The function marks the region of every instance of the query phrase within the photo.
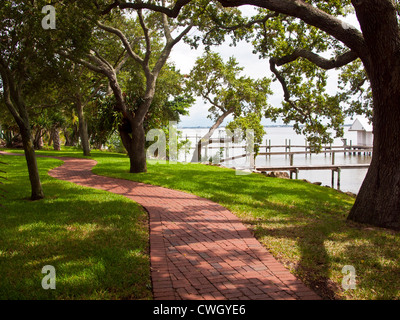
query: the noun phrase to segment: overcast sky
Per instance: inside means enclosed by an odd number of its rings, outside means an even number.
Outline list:
[[[244,67],[243,74],[254,78],[271,77],[268,60],[261,60],[251,52],[253,48],[251,44],[245,42],[241,42],[235,47],[229,47],[229,41],[225,44],[217,47],[213,47],[212,50],[221,54],[225,62],[229,57],[234,56],[238,62],[240,66]],[[170,59],[183,74],[189,74],[194,64],[197,57],[202,55],[204,51],[201,47],[196,50],[191,50],[189,46],[180,41],[174,48],[171,54]],[[189,116],[182,117],[179,127],[209,127],[213,124],[211,120],[207,118],[208,112],[209,104],[205,104],[201,98],[197,98],[196,104],[191,107]],[[272,83],[273,95],[269,97],[269,103],[276,106],[280,104],[283,98],[283,91],[278,81]],[[337,81],[333,71],[333,75],[329,80],[328,85],[333,91],[336,87]],[[349,23],[358,28],[359,28],[358,22],[354,16],[345,20]],[[267,119],[263,119],[263,125],[273,124]],[[222,124],[224,125],[233,118],[229,118]],[[194,30],[191,35],[197,32]]]

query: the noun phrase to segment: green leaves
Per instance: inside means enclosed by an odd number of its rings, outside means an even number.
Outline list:
[[[282,118],[286,124],[293,123],[295,131],[299,134],[304,134],[308,141],[315,151],[319,150],[321,144],[328,144],[332,142],[331,132],[333,131],[337,137],[342,136],[344,132],[342,128],[345,118],[341,104],[342,101],[339,96],[327,93],[326,89],[328,76],[326,71],[316,67],[315,65],[307,60],[300,59],[283,66],[280,74],[284,79],[287,89],[287,95],[285,100],[280,107],[270,108],[265,114],[265,116],[274,120]]]
[[[252,112],[245,115],[237,117],[226,126],[226,129],[232,132],[238,129],[243,133],[241,139],[246,139],[246,130],[253,130],[254,140],[255,144],[261,144],[263,136],[266,134],[264,127],[261,122],[262,115],[258,113]]]
[[[330,59],[326,56],[338,56],[344,53],[347,49],[335,39],[319,29],[309,25],[299,19],[280,14],[272,17],[270,10],[260,9],[252,21],[263,21],[252,26],[254,51],[259,54],[260,58],[273,59],[275,77],[274,81],[279,80],[283,89],[285,99],[281,106],[275,106],[265,111],[265,116],[274,120],[282,118],[285,124],[293,124],[296,131],[307,136],[309,142],[317,152],[321,144],[332,142],[332,130],[337,137],[343,135],[342,126],[345,120],[348,98],[348,94],[327,93],[328,72],[320,68],[313,62],[304,58],[290,59],[286,61],[282,57],[288,57],[298,50],[312,52],[314,56],[323,59]],[[306,1],[331,15],[347,15],[349,2],[333,1],[326,2],[313,1]],[[350,79],[345,77],[341,79],[344,83]],[[262,17],[271,17],[267,19]]]
[[[262,109],[267,107],[267,97],[271,92],[269,88],[270,82],[268,79],[255,80],[241,75],[243,68],[239,66],[235,58],[231,57],[225,63],[218,53],[206,52],[202,57],[198,58],[194,67],[191,71],[190,79],[187,83],[187,87],[196,95],[202,97],[204,101],[210,105],[209,111],[212,118],[216,119],[225,113],[231,113],[238,117],[246,113],[251,112],[259,113]]]
[[[319,68],[312,62],[303,58],[292,61],[278,64],[280,70],[276,70],[274,80],[279,80],[283,86],[285,99],[281,106],[267,107],[263,115],[272,119],[283,118],[284,122],[294,124],[297,131],[308,136],[310,142],[318,150],[320,143],[328,143],[332,140],[331,131],[337,136],[343,135],[342,125],[346,116],[366,112],[370,105],[368,94],[362,94],[362,99],[355,99],[356,89],[359,95],[362,90],[355,84],[360,83],[359,75],[346,72],[341,77],[343,88],[339,87],[339,93],[327,92],[328,78],[328,71]],[[211,4],[207,7],[206,14],[209,18],[210,22],[201,26],[204,35],[194,38],[191,44],[196,44],[201,40],[208,50],[210,46],[221,44],[229,34],[233,45],[242,40],[253,43],[254,48],[253,53],[258,53],[261,58],[278,60],[283,57],[292,55],[297,49],[312,52],[314,56],[329,60],[329,56],[334,57],[340,56],[348,50],[343,44],[333,37],[313,26],[309,25],[297,18],[274,12],[259,7],[255,15],[246,17],[236,8],[222,8],[217,4]],[[240,85],[236,88],[233,81],[226,80],[227,72],[216,59],[210,54],[208,64],[205,58],[200,59],[192,72],[193,81],[192,88],[196,94],[201,95],[211,106],[209,110],[211,117],[217,118],[221,109],[227,111],[232,106],[236,117],[240,117],[250,96],[253,96],[245,78],[239,80]],[[352,10],[351,1],[322,1],[309,0],[304,1],[331,15],[341,17],[347,15]],[[218,75],[212,70],[216,67],[221,69]],[[242,98],[235,100],[233,91]],[[229,83],[223,91],[221,88],[223,83]],[[350,89],[345,85],[350,82]]]
[[[96,145],[101,145],[105,144],[121,123],[122,118],[120,113],[114,110],[114,107],[116,103],[114,96],[110,96],[102,99],[98,99],[95,104],[90,107],[87,113],[88,130],[91,134],[91,142]]]
[[[364,68],[363,67],[361,60],[358,59],[352,63],[342,68],[342,72],[339,76],[339,81],[338,86],[340,90],[338,96],[345,104],[347,107],[344,111],[345,115],[352,117],[356,115],[363,115],[372,120],[372,115],[373,101],[372,92],[368,78]]]
[[[77,57],[82,57],[94,48],[100,56],[115,66],[124,59],[125,49],[118,37],[98,28],[95,21],[100,20],[124,33],[134,52],[142,59],[149,58],[148,69],[152,70],[163,51],[165,43],[164,34],[166,25],[176,32],[191,24],[197,28],[195,35],[185,37],[185,41],[195,48],[202,42],[207,49],[225,42],[229,35],[232,45],[244,40],[252,44],[255,52],[263,59],[280,58],[290,55],[297,49],[306,50],[326,58],[338,56],[348,50],[343,44],[318,28],[308,25],[300,19],[259,8],[254,10],[254,16],[244,15],[239,7],[224,8],[219,1],[194,0],[182,7],[177,18],[162,18],[161,13],[142,9],[143,21],[139,19],[138,11],[130,11],[131,15],[116,7],[106,15],[100,15],[100,11],[110,5],[109,1],[101,0],[95,2],[69,1],[59,1],[54,4],[57,16],[57,30],[42,30],[40,23],[43,16],[40,9],[50,1],[41,0],[31,3],[6,0],[0,9],[0,15],[5,18],[0,22],[0,45],[2,54],[15,70],[23,70],[20,78],[25,81],[24,87],[31,102],[38,102],[40,94],[30,94],[45,86],[45,94],[54,100],[55,87],[49,84],[65,78],[72,66],[53,53],[60,48],[71,51]],[[209,117],[215,120],[228,113],[246,122],[250,121],[247,117],[253,113],[258,119],[262,115],[275,119],[282,117],[285,123],[294,123],[298,131],[307,135],[316,143],[329,142],[331,138],[329,133],[332,129],[340,136],[345,117],[357,114],[372,115],[372,95],[360,61],[355,62],[344,68],[339,77],[338,94],[327,93],[328,73],[304,58],[279,66],[280,80],[286,84],[285,101],[281,106],[268,107],[266,95],[270,94],[270,79],[255,80],[240,74],[243,70],[233,57],[226,62],[216,53],[209,52],[198,59],[187,82],[187,87],[190,92],[203,98],[209,106]],[[146,118],[149,127],[163,124],[167,116],[176,119],[187,111],[192,98],[184,93],[183,76],[170,65],[160,72],[153,103]],[[135,101],[143,97],[146,89],[146,78],[144,70],[130,58],[118,73],[118,80],[122,89]],[[343,17],[352,10],[351,1],[326,1],[306,0],[305,2],[333,16]],[[176,1],[157,1],[153,3],[171,8],[175,5]],[[131,102],[130,109],[135,112],[136,104]],[[141,23],[147,25],[148,33],[143,30]],[[29,57],[29,65],[25,62],[24,57]],[[85,92],[90,91],[90,86],[85,86]]]

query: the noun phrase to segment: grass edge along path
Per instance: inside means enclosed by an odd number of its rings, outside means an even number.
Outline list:
[[[320,299],[317,295],[293,276],[265,250],[236,217],[224,208],[208,200],[181,192],[135,182],[95,175],[90,171],[97,161],[91,159],[59,158],[64,161],[62,165],[49,171],[49,175],[58,179],[72,182],[79,185],[92,187],[123,195],[136,201],[144,206],[150,214],[150,250],[154,296],[158,299],[257,299],[261,300],[282,299]]]
[[[2,161],[7,162],[7,180],[3,186],[7,192],[2,200],[0,223],[0,299],[15,300],[45,300],[49,299],[74,300],[91,300],[152,299],[150,273],[148,216],[141,206],[124,197],[100,190],[95,190],[52,178],[47,174],[49,170],[62,165],[62,161],[51,158],[38,158],[41,179],[46,196],[43,200],[33,202],[27,199],[30,192],[25,159],[21,157],[9,156],[2,156]],[[56,271],[56,290],[44,290],[41,284],[44,276],[41,272],[44,265],[53,265]]]
[[[150,214],[150,252],[152,271],[153,290],[155,299],[179,300],[198,299],[249,299],[253,300],[298,299],[320,299],[316,294],[305,286],[272,257],[250,233],[236,216],[214,202],[183,192],[122,179],[118,179],[96,175],[91,172],[92,167],[96,164],[96,160],[63,158],[64,164],[48,173],[57,178],[123,195],[143,205]]]
[[[328,299],[385,300],[400,299],[400,233],[385,229],[349,222],[346,218],[355,199],[336,190],[311,184],[298,180],[288,180],[264,177],[261,173],[242,176],[236,175],[234,170],[201,164],[163,163],[156,164],[150,160],[147,173],[137,174],[128,173],[128,159],[122,161],[126,156],[106,156],[95,154],[98,165],[92,170],[96,174],[142,182],[191,193],[218,203],[239,217],[265,247],[297,277],[323,297]],[[347,265],[355,268],[356,289],[343,290],[342,282],[348,274],[344,273]]]
[[[149,163],[149,172],[145,174],[128,174],[129,160],[125,155],[93,151],[93,156],[99,164],[92,170],[97,174],[147,183],[189,192],[216,202],[227,208],[241,219],[263,245],[295,275],[325,298],[350,299],[400,299],[400,240],[399,233],[388,230],[350,223],[346,221],[347,214],[355,199],[331,189],[308,184],[301,181],[289,181],[257,175],[236,177],[233,170],[195,164],[180,164],[174,165]],[[341,269],[346,265],[354,266],[356,273],[356,290],[342,290],[341,284],[344,276]],[[60,152],[39,151],[40,154],[83,157],[80,150],[67,149]]]

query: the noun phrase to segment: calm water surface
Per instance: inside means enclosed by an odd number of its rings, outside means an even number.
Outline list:
[[[269,140],[271,140],[271,145],[283,145],[290,140],[292,146],[296,145],[305,146],[305,137],[295,133],[292,127],[266,127],[267,134],[263,138],[263,145],[267,145]],[[340,189],[343,191],[349,191],[357,194],[366,175],[367,169],[343,169],[341,175],[341,180]],[[309,166],[314,165],[328,165],[332,164],[332,159],[330,154],[314,154],[310,155],[294,155],[294,165],[305,165]],[[331,178],[332,174],[330,170],[315,170],[311,171],[299,171],[299,179],[306,179],[312,182],[320,182],[324,185],[331,186]],[[282,155],[274,155],[272,156],[258,156],[256,159],[256,167],[290,166],[290,160],[288,156]],[[351,155],[340,153],[335,153],[335,164],[369,164],[372,156],[363,154],[359,155]],[[196,140],[195,136],[201,137],[208,132],[208,129],[202,129],[183,128],[179,129],[182,132],[184,139],[187,135],[192,147],[195,145]],[[345,127],[345,137],[348,143],[357,144],[357,140],[356,133],[347,131],[349,127]],[[241,166],[245,163],[245,159],[240,159],[223,164],[229,167]],[[190,154],[186,155],[182,151],[179,156],[179,161],[190,161],[193,148]],[[229,149],[229,156],[239,155],[244,153],[243,149]],[[224,128],[218,130],[214,133],[213,138],[217,138],[224,135]],[[343,142],[340,138],[336,138],[333,144],[335,146],[342,146]],[[208,157],[218,153],[217,149],[208,150]],[[284,148],[273,148],[272,152],[286,151]],[[304,151],[304,147],[300,148],[292,148],[292,151]],[[261,148],[260,152],[266,152],[265,148]],[[337,175],[335,172],[335,183],[334,187],[336,188],[336,179]]]

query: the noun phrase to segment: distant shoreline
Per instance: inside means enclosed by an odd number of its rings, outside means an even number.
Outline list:
[[[211,127],[203,126],[188,126],[180,127],[178,123],[178,129],[208,129]],[[293,125],[265,125],[264,128],[293,128]],[[345,127],[349,127],[353,124],[346,124],[342,126]],[[224,128],[225,127],[220,127],[220,129]],[[299,126],[302,127],[304,126]]]

